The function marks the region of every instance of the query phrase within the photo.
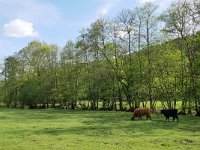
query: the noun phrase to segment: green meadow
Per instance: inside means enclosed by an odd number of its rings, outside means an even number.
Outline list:
[[[131,113],[129,112],[105,111],[86,111],[78,110],[74,111],[68,110],[56,110],[52,109],[40,110],[3,109],[0,109],[0,149],[13,150],[42,150],[46,149],[69,150],[127,150],[137,149],[135,150],[146,149],[161,149],[165,150],[170,149],[179,149],[183,150],[200,149],[200,118],[193,116],[179,116],[179,122],[167,122],[162,114],[153,114],[151,121],[143,117],[143,120],[130,121]]]

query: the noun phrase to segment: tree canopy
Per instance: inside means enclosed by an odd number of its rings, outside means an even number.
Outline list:
[[[158,6],[149,2],[140,7],[122,10],[115,18],[109,19],[104,17],[100,17],[87,28],[82,30],[76,41],[68,41],[64,47],[60,49],[57,45],[47,43],[39,41],[33,41],[14,55],[5,58],[3,71],[4,79],[0,84],[1,91],[0,98],[8,107],[25,107],[34,108],[61,107],[74,109],[78,108],[96,110],[94,109],[115,110],[131,110],[141,106],[145,107],[149,101],[151,109],[155,109],[159,100],[164,108],[176,108],[179,101],[182,105],[181,108],[183,112],[195,110],[197,113],[200,112],[200,45],[200,16],[199,9],[200,1],[184,0],[179,0],[173,2],[169,8],[160,15],[157,12]]]

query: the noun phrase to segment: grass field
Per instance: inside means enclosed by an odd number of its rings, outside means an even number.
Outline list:
[[[67,150],[118,150],[160,149],[164,149],[162,150],[170,149],[174,150],[179,149],[183,150],[200,149],[200,118],[192,116],[179,116],[179,122],[167,122],[163,116],[155,114],[152,117],[152,121],[148,120],[132,121],[130,120],[131,114],[130,112],[115,112],[93,111],[85,111],[55,110],[31,110],[9,109],[0,109],[0,149],[13,150],[42,150],[46,149]]]

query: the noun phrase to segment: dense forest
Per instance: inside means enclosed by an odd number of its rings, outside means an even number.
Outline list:
[[[109,19],[104,17],[100,17],[87,28],[81,31],[76,41],[68,41],[63,49],[54,44],[49,44],[39,41],[33,41],[13,55],[4,59],[3,79],[0,83],[0,95],[1,103],[13,108],[46,108],[51,107],[56,108],[83,109],[94,110],[98,109],[107,110],[131,110],[140,107],[144,107],[148,104],[154,110],[156,110],[156,103],[161,102],[163,108],[177,108],[178,102],[181,106],[182,113],[190,113],[193,111],[200,115],[200,31],[200,0],[180,0],[173,2],[169,8],[164,12],[159,13],[158,6],[152,3],[146,3],[142,6],[131,9],[123,9],[115,18]]]

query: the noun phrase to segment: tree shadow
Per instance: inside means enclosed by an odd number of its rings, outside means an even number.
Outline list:
[[[189,119],[188,117],[181,117],[181,121],[178,122],[166,121],[162,115],[154,116],[155,119],[151,120],[152,121],[148,120],[143,119],[143,120],[134,121],[130,120],[130,116],[126,113],[119,114],[115,116],[113,115],[116,113],[98,113],[92,114],[91,112],[87,112],[80,115],[81,114],[75,114],[80,116],[78,117],[84,118],[79,120],[83,125],[81,126],[75,126],[67,128],[47,128],[43,130],[39,130],[34,133],[35,134],[48,134],[52,135],[67,134],[83,135],[92,136],[108,136],[114,134],[119,134],[115,132],[117,131],[124,132],[124,136],[126,134],[134,135],[137,134],[147,136],[145,135],[150,135],[155,134],[155,131],[160,130],[162,133],[162,130],[173,131],[178,131],[199,132],[200,130],[198,125],[199,123],[195,126],[191,127],[191,120],[193,124],[197,121],[196,118]]]
[[[26,119],[30,121],[37,119],[42,120],[47,120],[48,122],[47,126],[43,129],[36,127],[33,131],[23,130],[17,129],[10,132],[14,132],[17,134],[25,134],[25,132],[30,132],[35,135],[52,135],[54,136],[66,134],[84,135],[91,136],[107,136],[120,133],[126,137],[126,134],[133,135],[153,135],[158,134],[157,130],[164,131],[173,131],[180,132],[184,131],[193,133],[200,134],[200,130],[199,126],[200,126],[199,118],[192,116],[179,116],[179,122],[166,121],[164,116],[160,114],[153,114],[152,120],[146,120],[146,116],[141,120],[131,121],[131,112],[122,112],[90,111],[83,111],[49,110],[32,110],[25,113],[25,111],[12,111],[19,117],[20,115],[21,119],[19,122]],[[62,126],[63,123],[68,123],[68,121],[74,121],[79,123],[79,125],[74,124],[73,126]],[[63,121],[54,125],[58,120]]]

